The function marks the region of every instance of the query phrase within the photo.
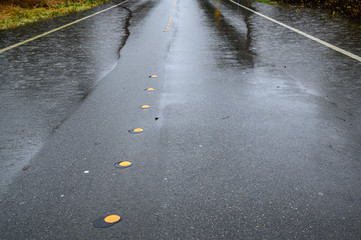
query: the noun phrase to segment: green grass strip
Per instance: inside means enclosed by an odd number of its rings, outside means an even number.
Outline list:
[[[55,6],[46,8],[42,7],[30,9],[21,8],[16,6],[5,6],[3,10],[0,13],[0,30],[5,30],[15,28],[26,24],[48,19],[59,16],[63,16],[70,13],[82,11],[90,9],[98,5],[105,3],[110,0],[100,0],[96,1],[86,1],[75,3],[64,2]]]

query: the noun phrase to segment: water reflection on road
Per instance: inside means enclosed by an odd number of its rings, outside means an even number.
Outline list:
[[[339,152],[342,157],[346,156],[353,161],[359,160],[360,150],[355,152],[349,151],[351,149],[360,149],[360,124],[361,112],[359,107],[361,103],[361,63],[276,24],[261,17],[253,14],[228,1],[214,0],[203,1],[198,0],[208,17],[207,23],[220,33],[213,41],[219,64],[226,72],[222,75],[226,79],[238,79],[246,84],[237,87],[244,89],[249,101],[260,106],[266,113],[269,109],[280,110],[282,115],[295,114],[294,123],[303,124],[304,131],[315,133],[313,140],[319,144],[330,146],[337,142]],[[321,12],[317,10],[304,10],[297,12],[293,9],[279,7],[253,1],[239,1],[240,3],[261,13],[355,54],[361,57],[361,30],[351,23],[343,19],[330,20]],[[292,127],[286,131],[282,128],[279,130],[290,133],[295,129]],[[309,134],[303,135],[309,141],[313,137]]]
[[[211,33],[209,36],[214,44],[215,51],[218,51],[222,54],[218,54],[220,66],[222,68],[239,67],[243,69],[254,67],[254,56],[255,54],[251,48],[252,36],[252,29],[250,25],[250,18],[253,14],[247,11],[233,12],[226,8],[224,2],[227,1],[217,0],[213,1],[199,1],[200,5],[210,20],[208,24],[213,28],[215,28],[217,35],[219,35],[221,39]],[[232,18],[232,22],[228,20]]]
[[[0,55],[0,185],[6,185],[14,169],[20,169],[41,147],[45,138],[50,135],[89,93],[94,85],[116,65],[120,49],[128,35],[127,26],[131,13],[124,4],[120,7],[4,53]],[[227,1],[221,0],[198,0],[207,17],[206,24],[210,25],[209,40],[217,57],[219,68],[225,71],[223,75],[231,74],[235,79],[250,83],[249,88],[242,86],[244,90],[250,93],[254,91],[255,101],[272,93],[276,100],[283,96],[288,98],[278,104],[288,110],[290,98],[296,99],[293,106],[298,103],[303,106],[305,111],[311,109],[312,117],[319,119],[321,125],[327,119],[341,119],[345,124],[345,146],[340,147],[346,149],[348,144],[359,144],[359,134],[352,131],[361,127],[354,125],[361,116],[360,108],[361,70],[357,62],[268,21]],[[290,10],[252,1],[241,1],[243,4],[267,15],[361,56],[361,31],[354,28],[345,21],[335,22],[329,21],[316,12],[304,12],[296,13]],[[0,49],[85,16],[100,9],[95,9],[90,11],[35,24],[15,30],[0,32]],[[142,19],[151,6],[156,1],[145,1],[145,5],[139,2],[137,8],[132,4],[132,10],[140,9],[144,13],[132,16],[132,22]],[[336,137],[338,128],[334,127]],[[112,2],[100,7],[105,8]],[[263,90],[264,96],[259,90]]]

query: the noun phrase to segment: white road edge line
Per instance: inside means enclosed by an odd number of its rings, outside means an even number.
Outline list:
[[[313,36],[303,32],[297,29],[287,25],[283,23],[269,17],[253,10],[236,2],[232,0],[229,1],[249,11],[277,24],[282,26],[295,32],[304,36],[321,44],[332,49],[341,53],[358,61],[361,62],[361,57],[340,48],[324,41]]]
[[[77,23],[94,16],[109,10],[119,6],[127,2],[129,0],[125,0],[125,1],[108,8],[95,13],[85,17],[72,22],[57,28],[56,28],[44,33],[28,39],[18,43],[2,49],[0,49],[0,53],[2,53],[27,43],[37,39],[43,37],[52,33],[60,30]]]

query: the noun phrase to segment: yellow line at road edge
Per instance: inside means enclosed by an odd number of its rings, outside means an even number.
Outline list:
[[[44,33],[28,39],[24,41],[18,43],[2,49],[1,48],[0,53],[2,53],[27,43],[32,41],[50,34],[57,31],[65,28],[79,22],[94,16],[109,10],[113,8],[117,7],[127,2],[127,0],[123,2],[115,5],[106,9],[100,11],[85,17],[72,22],[57,28],[56,28]]]
[[[334,50],[339,52],[356,60],[360,62],[361,62],[361,57],[333,45],[322,40],[312,36],[297,29],[287,25],[283,23],[264,15],[251,9],[236,2],[232,0],[229,1],[245,9],[266,19],[282,26],[291,30],[304,36],[317,42]]]

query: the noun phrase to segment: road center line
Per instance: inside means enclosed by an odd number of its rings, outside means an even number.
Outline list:
[[[236,2],[232,0],[229,1],[247,10],[264,18],[275,23],[293,31],[306,37],[319,43],[336,51],[341,53],[358,61],[361,62],[361,57],[342,49],[329,43],[301,31],[276,20],[269,17],[253,10]]]
[[[72,22],[64,25],[60,27],[56,28],[44,33],[28,39],[18,43],[2,49],[0,49],[0,53],[2,53],[32,41],[50,34],[54,32],[58,31],[65,28],[82,21],[92,17],[101,13],[105,12],[121,5],[127,2],[129,0],[125,0],[125,1],[108,8],[95,13],[85,17]]]

